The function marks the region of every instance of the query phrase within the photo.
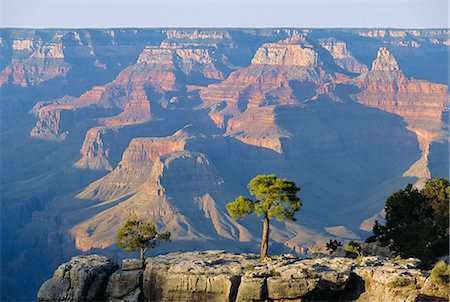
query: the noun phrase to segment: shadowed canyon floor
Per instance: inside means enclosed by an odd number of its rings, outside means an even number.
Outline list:
[[[237,252],[257,252],[262,222],[256,217],[236,221],[229,217],[224,205],[239,195],[247,194],[246,183],[257,174],[272,174],[292,180],[302,188],[299,195],[303,203],[296,222],[282,223],[274,222],[271,231],[271,249],[275,252],[305,253],[311,246],[334,238],[343,240],[363,238],[368,235],[375,220],[381,218],[386,197],[409,182],[421,186],[429,176],[448,176],[448,57],[449,49],[448,30],[350,29],[117,29],[37,30],[1,29],[0,33],[1,197],[2,300],[34,298],[40,285],[58,265],[76,254],[96,252],[120,258],[125,257],[115,244],[117,230],[130,215],[139,215],[155,220],[158,228],[172,233],[173,243],[156,248],[154,253],[222,248]]]

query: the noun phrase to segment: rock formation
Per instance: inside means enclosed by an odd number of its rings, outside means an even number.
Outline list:
[[[114,261],[104,256],[96,255],[82,256],[73,257],[70,262],[60,265],[54,273],[53,278],[45,282],[38,294],[38,301],[93,301],[105,299],[105,292],[109,277],[113,272],[117,270],[118,266]]]
[[[229,77],[219,84],[213,84],[200,90],[200,96],[203,102],[202,107],[209,108],[209,114],[211,118],[218,127],[226,129],[227,135],[233,136],[245,143],[271,149],[277,152],[282,152],[280,139],[287,134],[277,127],[273,113],[273,106],[299,104],[315,96],[319,86],[323,82],[318,56],[303,36],[296,35],[288,39],[262,45],[255,53],[250,66],[231,73]],[[258,126],[254,126],[254,119],[258,120]],[[254,131],[258,129],[262,131]]]
[[[334,39],[321,40],[320,45],[328,51],[329,51],[334,60],[337,65],[345,70],[354,73],[360,73],[367,72],[368,70],[367,66],[358,62],[352,55],[348,49],[346,43],[342,41],[338,41]]]
[[[186,151],[185,146],[189,136],[183,129],[169,137],[159,138],[136,138],[132,140],[124,153],[121,161],[112,172],[93,183],[75,197],[79,200],[90,200],[99,205],[110,205],[107,209],[92,217],[75,225],[70,231],[76,241],[77,248],[85,251],[95,248],[104,248],[115,244],[117,231],[121,223],[131,215],[135,215],[155,220],[158,226],[163,227],[172,232],[174,240],[181,239],[187,236],[192,239],[209,238],[214,235],[229,239],[237,239],[248,240],[252,237],[247,230],[224,213],[222,203],[218,204],[217,197],[221,202],[224,197],[219,193],[223,191],[223,181],[204,154]],[[80,213],[74,212],[67,215],[68,221],[76,221]]]
[[[10,64],[0,72],[0,88],[6,84],[24,87],[36,85],[54,78],[65,77],[71,68],[71,65],[65,62],[64,57],[64,46],[60,40],[53,42],[45,43],[28,39],[18,39],[12,41],[13,58]]]
[[[415,258],[397,261],[372,256],[356,260],[345,258],[300,259],[291,255],[275,256],[262,262],[258,261],[257,255],[247,254],[233,254],[222,251],[202,251],[204,252],[174,253],[147,259],[144,265],[139,259],[127,259],[123,261],[122,268],[114,272],[110,269],[112,261],[102,258],[101,264],[97,255],[75,257],[69,262],[59,267],[52,278],[43,284],[38,294],[38,301],[79,301],[79,299],[90,301],[100,298],[110,301],[210,301],[295,301],[305,299],[311,301],[445,301],[448,295],[448,287],[431,281],[427,272],[416,268],[417,262]],[[91,280],[80,273],[80,268],[85,268],[89,276],[97,276]],[[109,278],[107,286],[98,280],[106,280],[109,274]],[[61,272],[67,271],[66,267],[70,268],[70,274]],[[78,275],[72,271],[78,271]]]
[[[427,158],[431,142],[445,138],[444,132],[445,124],[442,120],[442,115],[444,111],[448,110],[448,86],[410,78],[406,77],[400,69],[398,63],[390,52],[385,48],[380,48],[369,72],[363,74],[354,80],[356,84],[362,91],[355,95],[355,99],[359,102],[365,105],[378,108],[385,111],[394,113],[402,117],[408,124],[408,128],[416,133],[419,144],[422,151],[422,157],[403,175],[411,177],[417,177],[419,186],[425,182],[423,181],[431,176],[427,164]]]

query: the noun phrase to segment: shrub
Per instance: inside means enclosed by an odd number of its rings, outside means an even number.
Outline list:
[[[342,243],[336,240],[331,240],[330,238],[330,240],[326,245],[326,250],[331,254],[335,253],[338,248],[338,247],[342,246]]]
[[[405,278],[401,277],[396,277],[395,279],[389,282],[388,282],[387,286],[390,287],[396,288],[401,287],[407,286],[408,285],[408,281]]]
[[[446,261],[441,260],[435,264],[433,268],[430,272],[430,278],[433,283],[440,284],[448,284],[449,282],[449,277],[450,273],[449,271],[450,267],[444,262]]]
[[[362,257],[362,248],[360,244],[354,241],[350,241],[349,243],[344,246],[344,248],[346,252],[346,256],[349,257],[355,258],[358,257]]]

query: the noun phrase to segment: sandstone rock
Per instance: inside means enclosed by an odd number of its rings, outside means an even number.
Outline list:
[[[87,256],[77,256],[72,258],[70,262],[61,265],[55,272],[53,277],[45,282],[38,291],[38,301],[91,301],[105,299],[105,291],[107,284],[109,275],[113,273],[118,267],[114,261],[104,256],[94,255]]]
[[[304,48],[300,45],[296,45],[268,43],[263,45],[262,47],[258,49],[251,63],[254,64],[277,65],[286,66],[298,66],[307,68],[311,68],[317,66],[317,53],[313,50],[309,48]]]
[[[417,80],[406,77],[400,69],[397,62],[390,52],[385,48],[380,48],[378,52],[377,57],[372,64],[372,68],[369,72],[361,74],[354,82],[360,89],[361,91],[353,96],[355,100],[362,104],[396,114],[404,118],[408,125],[408,129],[416,133],[422,155],[404,174],[405,177],[416,177],[418,180],[416,185],[420,187],[431,176],[428,166],[428,159],[429,147],[432,142],[440,140],[444,138],[444,130],[445,126],[442,120],[442,113],[447,110],[448,102],[448,85],[436,84],[422,80]]]
[[[256,278],[243,276],[241,279],[236,299],[236,302],[264,301],[267,296],[267,282],[265,278]]]
[[[43,284],[38,297],[39,301],[88,301],[94,299],[105,299],[111,301],[150,301],[300,301],[304,299],[316,301],[423,301],[444,301],[448,295],[448,285],[431,283],[427,272],[416,269],[417,259],[394,260],[375,256],[361,258],[357,260],[337,257],[326,257],[314,259],[301,259],[288,255],[276,256],[259,263],[257,255],[228,253],[223,251],[203,251],[197,252],[173,253],[146,259],[144,269],[120,270],[113,272],[118,267],[111,260],[97,255],[76,257],[70,262],[59,267],[55,272],[53,278]],[[140,267],[136,265],[137,259],[125,259],[129,269]]]
[[[63,45],[60,41],[56,42],[44,43],[40,40],[22,39],[16,39],[12,41],[13,58],[10,64],[0,72],[0,87],[7,84],[17,85],[22,87],[33,86],[52,79],[60,77],[65,77],[71,69],[71,65],[64,61]]]
[[[367,72],[368,70],[367,66],[358,62],[352,55],[348,49],[346,43],[342,41],[338,41],[334,39],[328,39],[326,40],[322,40],[320,44],[324,48],[329,51],[333,58],[336,64],[340,67],[350,72],[356,73],[360,73]]]
[[[382,47],[378,51],[376,59],[373,62],[371,71],[396,71],[400,70],[397,62],[392,55],[386,48]]]
[[[320,279],[284,279],[277,277],[271,277],[267,279],[267,283],[268,295],[269,299],[299,299],[303,297],[307,294],[313,291],[316,287]]]
[[[144,262],[140,259],[125,259],[122,261],[122,265],[121,269],[124,271],[134,270],[138,270],[143,269],[144,265]]]
[[[110,276],[106,290],[106,296],[110,299],[120,299],[129,296],[128,300],[136,298],[135,302],[139,297],[140,289],[141,287],[142,289],[143,270],[133,270],[125,271],[119,270],[115,272]],[[139,289],[138,291],[135,290]]]

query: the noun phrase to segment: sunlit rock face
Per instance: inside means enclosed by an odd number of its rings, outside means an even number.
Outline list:
[[[299,259],[289,254],[273,257],[264,261],[258,261],[258,256],[254,254],[237,254],[214,250],[198,252],[173,253],[145,260],[131,259],[124,259],[120,270],[115,262],[103,256],[96,255],[78,256],[59,266],[51,278],[42,285],[37,296],[39,301],[70,301],[102,299],[107,300],[188,301],[243,301],[291,300],[307,299],[323,301],[349,300],[354,301],[391,301],[407,299],[413,301],[426,297],[427,301],[441,301],[447,297],[449,288],[442,284],[433,284],[428,273],[417,268],[417,259],[403,259],[401,263],[375,256],[362,258],[357,261],[352,259],[323,257],[319,259]],[[409,286],[394,287],[389,284],[400,279]],[[107,279],[107,285],[96,281],[99,279]]]

